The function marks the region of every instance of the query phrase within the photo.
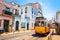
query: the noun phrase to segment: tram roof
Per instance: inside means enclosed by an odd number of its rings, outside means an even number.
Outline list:
[[[38,18],[45,18],[43,17],[35,17]]]
[[[39,18],[43,18],[44,20],[44,17],[36,17],[36,19]]]

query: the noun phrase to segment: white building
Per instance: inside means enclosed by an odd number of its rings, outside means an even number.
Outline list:
[[[14,23],[14,30],[18,30],[27,29],[25,30],[32,29],[34,26],[36,17],[39,17],[37,16],[42,17],[43,15],[42,14],[41,5],[38,3],[30,3],[19,7],[15,7],[14,10],[15,17],[14,20],[15,18]],[[17,10],[18,14],[16,15],[15,11],[16,12]]]
[[[60,23],[60,12],[59,10],[56,14],[56,22],[59,23]]]

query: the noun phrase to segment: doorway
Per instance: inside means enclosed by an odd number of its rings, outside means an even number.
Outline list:
[[[4,20],[4,32],[8,32],[9,26],[9,20]]]
[[[27,23],[27,30],[29,30],[29,23]]]
[[[20,22],[16,21],[16,31],[19,30],[19,23]]]

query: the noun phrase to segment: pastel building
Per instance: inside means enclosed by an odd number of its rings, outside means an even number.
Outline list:
[[[14,16],[15,14],[14,19],[14,28],[12,29],[17,30],[22,30],[23,29],[28,30],[34,28],[35,20],[37,16],[42,17],[43,16],[41,8],[41,5],[38,3],[30,3],[19,7],[15,7],[14,10]],[[16,12],[17,12],[17,13],[16,14]]]
[[[20,9],[20,5],[16,4],[18,3],[12,2],[10,3],[12,4],[14,9],[13,10],[13,16],[12,14],[13,18],[12,16],[13,25],[12,23],[13,27],[12,30],[16,31],[20,30],[21,24],[21,20]]]
[[[12,2],[8,3],[4,0],[0,0],[0,29],[1,27],[4,31],[5,32],[10,32],[14,31],[23,30],[23,29],[28,30],[34,28],[35,21],[36,17],[42,17],[43,16],[41,6],[40,4],[36,2],[37,3],[29,3],[25,5],[21,5],[23,6],[16,4],[18,3]]]
[[[12,18],[13,10],[13,6],[9,3],[8,3],[4,0],[0,0],[0,29],[1,27],[4,31],[5,32],[11,32],[12,30]]]

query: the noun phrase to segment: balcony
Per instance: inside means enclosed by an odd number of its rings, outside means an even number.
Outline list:
[[[4,14],[2,15],[10,15],[11,17],[12,13],[10,10],[4,9],[3,12]]]

